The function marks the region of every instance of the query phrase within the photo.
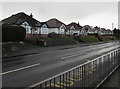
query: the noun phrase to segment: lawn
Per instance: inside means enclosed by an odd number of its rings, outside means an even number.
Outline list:
[[[110,36],[101,36],[99,37],[103,40],[101,41],[107,42],[111,41]]]
[[[80,40],[84,42],[90,43],[93,42],[99,42],[99,39],[97,37],[93,36],[85,35],[87,36],[80,36]]]

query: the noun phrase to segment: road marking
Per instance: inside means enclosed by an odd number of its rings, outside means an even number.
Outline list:
[[[93,48],[89,50],[86,52],[81,53],[83,54],[79,54],[79,52],[73,53],[71,54],[73,55],[67,56],[60,58],[61,60],[66,59],[67,59],[77,56],[82,55],[89,52],[90,51],[95,51],[92,49],[96,49],[97,48]],[[105,48],[103,47],[96,47],[99,48]],[[88,62],[92,60],[87,60]],[[106,46],[105,47],[106,49]]]
[[[74,82],[72,81],[67,80],[63,81],[69,83],[70,84],[66,84],[61,82],[57,82],[58,84],[66,86],[70,86],[74,85]]]
[[[73,81],[79,81],[83,79],[81,78],[75,78],[77,79],[71,78],[67,78]]]
[[[6,72],[0,73],[0,75],[3,75],[14,72],[26,69],[40,65],[40,63],[36,63],[38,64],[35,64],[24,67],[13,70],[8,71]]]
[[[63,88],[59,85],[55,84],[51,83],[52,84],[49,84],[43,87],[45,88],[46,87],[51,87],[49,86],[53,87],[51,86],[55,87],[59,87]]]
[[[79,55],[77,54],[73,55],[60,58],[61,60],[71,58]]]

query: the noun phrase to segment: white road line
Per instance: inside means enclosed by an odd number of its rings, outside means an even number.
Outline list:
[[[35,64],[24,67],[13,70],[8,71],[6,72],[0,73],[0,75],[3,75],[14,72],[26,69],[37,66],[41,65],[39,64],[41,63],[36,63],[38,64]]]
[[[67,56],[60,58],[61,60],[71,58],[82,54],[78,54],[79,52],[75,53],[71,53],[74,55]],[[89,50],[88,51],[95,49],[97,48],[93,48]],[[83,54],[84,54],[88,52],[83,52]],[[96,47],[99,48],[103,48],[101,47]]]
[[[60,58],[61,60],[71,58],[77,56],[78,54],[74,55],[73,55]]]
[[[81,55],[86,53],[88,52],[83,52],[82,54],[78,54],[79,52],[75,53],[71,53],[74,55],[67,56],[60,58],[61,60],[70,58]]]

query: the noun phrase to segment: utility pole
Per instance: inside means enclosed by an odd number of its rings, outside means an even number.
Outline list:
[[[112,23],[112,30],[114,30],[114,23]]]

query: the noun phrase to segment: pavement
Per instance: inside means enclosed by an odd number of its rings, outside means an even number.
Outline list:
[[[3,60],[4,59],[13,57],[22,56],[35,54],[48,51],[52,51],[62,49],[68,49],[73,48],[77,46],[87,46],[91,45],[102,44],[106,42],[97,42],[95,43],[82,43],[71,45],[58,46],[52,47],[42,47],[34,45],[31,46],[31,44],[29,48],[27,47],[28,48],[24,47],[27,49],[23,49],[14,51],[10,51],[5,53],[3,51],[2,56]],[[26,44],[25,46],[27,46]]]
[[[2,73],[0,73],[0,76],[2,76],[3,87],[28,87],[46,79],[56,75],[60,73],[70,69],[87,61],[102,55],[108,52],[117,48],[118,48],[118,42],[111,42],[109,43],[103,43],[91,45],[80,45],[68,46],[54,47],[46,48],[34,49],[34,53],[36,51],[37,53],[35,54],[25,55],[13,57],[3,58],[5,59],[2,59],[7,61],[2,61]],[[32,53],[33,53],[32,49],[31,52]]]
[[[120,67],[106,80],[100,87],[101,89],[104,88],[109,88],[120,89]]]

